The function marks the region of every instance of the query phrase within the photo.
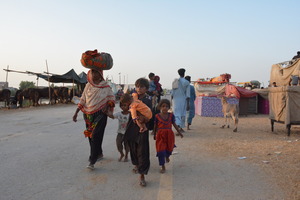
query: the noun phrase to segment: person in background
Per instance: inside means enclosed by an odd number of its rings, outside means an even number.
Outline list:
[[[149,80],[149,87],[148,92],[147,92],[150,97],[151,97],[155,94],[156,88],[156,84],[155,86],[154,80],[155,74],[151,72],[151,74],[150,72],[148,76]]]
[[[184,77],[185,73],[185,69],[182,68],[178,70],[179,78],[174,80],[172,84],[172,94],[171,94],[173,109],[172,109],[175,116],[175,121],[178,127],[180,127],[181,132],[184,132],[183,128],[185,127],[185,123],[186,113],[189,109],[190,95],[190,90],[189,83]]]
[[[115,114],[108,116],[113,119],[118,119],[118,129],[117,133],[116,142],[117,148],[120,154],[120,158],[117,160],[121,162],[124,156],[124,162],[127,162],[128,160],[129,146],[127,142],[127,141],[124,140],[124,134],[126,130],[127,125],[129,118],[129,114],[130,114],[129,110],[129,106],[130,104],[128,99],[131,99],[131,96],[128,94],[123,94],[120,99],[120,107],[122,110],[121,112],[113,113]],[[125,156],[123,150],[123,148],[125,151]]]
[[[147,130],[141,133],[138,125],[133,122],[132,116],[130,116],[125,134],[125,140],[127,140],[129,145],[131,161],[134,166],[132,172],[140,174],[139,182],[142,187],[146,186],[145,176],[148,172],[150,167],[150,161],[149,138],[149,131]],[[146,93],[149,88],[149,81],[144,78],[139,78],[135,83],[136,91],[138,95],[138,99],[148,106],[149,108],[153,107],[151,101]],[[148,123],[146,125],[148,128]]]
[[[149,80],[149,90],[148,88],[147,94],[148,94],[150,99],[152,102],[152,109],[151,107],[152,113],[152,118],[149,123],[148,126],[149,130],[152,130],[153,130],[154,124],[154,122],[155,114],[159,113],[159,110],[157,110],[156,105],[156,100],[155,98],[157,94],[156,91],[156,84],[154,82],[155,74],[151,72],[148,76]],[[153,135],[153,131],[151,133],[151,135]]]
[[[88,82],[85,87],[79,103],[74,115],[73,116],[73,121],[76,122],[77,120],[78,113],[81,109],[86,125],[86,129],[84,132],[85,137],[88,137],[90,145],[89,165],[86,167],[92,170],[94,169],[94,165],[96,161],[103,158],[102,143],[105,129],[107,122],[107,115],[111,114],[115,105],[115,97],[111,88],[105,80],[104,82],[103,74],[103,70],[98,70],[92,69],[88,71],[87,78]]]
[[[272,85],[272,87],[277,87],[277,86],[276,82],[273,82]]]
[[[191,130],[190,127],[190,126],[192,123],[192,121],[195,115],[195,106],[194,102],[196,98],[195,90],[194,86],[190,84],[190,104],[189,102],[190,108],[188,112],[187,110],[187,130]],[[185,79],[191,83],[191,78],[190,76],[186,76]]]
[[[154,102],[156,106],[157,103],[158,104],[161,98],[162,92],[163,94],[162,85],[158,82],[160,81],[160,77],[156,75],[155,77],[154,75],[154,81],[153,79],[155,86],[156,84],[156,102]],[[153,105],[153,102],[152,103]]]

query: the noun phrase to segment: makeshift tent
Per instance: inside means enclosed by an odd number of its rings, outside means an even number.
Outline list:
[[[247,89],[243,89],[245,88],[235,86],[235,85],[234,85],[229,84],[225,85],[225,92],[224,90],[225,96],[232,96],[240,99],[241,98],[248,98],[257,96],[257,93]]]
[[[239,99],[239,110],[240,108],[239,114],[241,115],[254,114],[258,113],[258,100],[257,93],[253,91],[236,86],[234,85],[228,84],[226,85],[225,85],[223,89],[219,90],[219,93],[224,93],[225,96],[231,97],[235,97]]]
[[[258,113],[263,114],[269,114],[269,102],[268,98],[269,90],[268,88],[263,88],[265,89],[254,89],[252,90],[258,94]]]
[[[221,99],[217,97],[213,96],[197,96],[195,102],[195,113],[198,115],[205,117],[223,117],[224,115],[222,111],[222,106]],[[240,101],[236,98],[228,98],[227,101],[228,103],[233,104],[238,104],[239,102]]]
[[[216,96],[221,95],[231,97],[227,101],[232,104],[239,104],[240,114],[241,115],[253,114],[258,112],[257,105],[257,93],[240,87],[235,86],[231,84],[227,84],[224,86],[217,86],[210,90],[208,90],[212,88],[204,88],[203,91],[201,87],[195,88],[196,92],[198,90],[198,94],[204,94],[196,96],[195,104],[196,114],[201,116],[212,117],[219,117],[223,116],[222,109],[221,99]]]
[[[283,123],[286,125],[288,131],[288,135],[290,135],[290,131],[291,125],[299,125],[300,123],[300,100],[299,102],[300,96],[300,87],[298,86],[283,86],[281,87],[275,87],[269,88],[270,113],[269,117],[271,121],[272,128],[272,132],[273,130],[274,122],[278,122]]]
[[[270,84],[273,84],[271,83],[276,82],[276,85],[279,86],[288,86],[292,75],[299,76],[300,78],[300,59],[295,59],[297,60],[293,60],[280,63],[272,65],[270,79]]]
[[[79,76],[81,84],[82,83],[87,83],[87,74],[85,72],[81,72],[78,76]]]
[[[81,74],[81,77],[77,75],[73,68],[71,70],[66,73],[62,75],[50,75],[48,80],[48,76],[47,75],[37,74],[38,77],[50,82],[55,83],[74,83],[78,84],[85,83],[87,82],[86,75],[83,71]],[[82,74],[83,73],[85,74]]]

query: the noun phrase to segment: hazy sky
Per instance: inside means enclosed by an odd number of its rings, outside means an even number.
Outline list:
[[[249,1],[243,0],[193,0],[142,0],[138,1],[124,0],[95,1],[35,0],[18,1],[14,0],[0,0],[0,81],[5,81],[6,75],[5,69],[9,65],[10,69],[23,71],[42,72],[46,71],[46,59],[51,73],[63,74],[73,68],[78,74],[83,71],[88,72],[80,63],[81,54],[85,51],[97,49],[101,52],[109,52],[115,61],[112,69],[103,73],[118,84],[120,76],[122,82],[134,83],[137,78],[148,76],[150,71],[160,76],[163,87],[169,89],[174,78],[178,77],[177,70],[181,68],[186,68],[186,75],[190,75],[194,81],[200,78],[214,77],[227,72],[232,75],[231,81],[238,82],[257,80],[267,86],[269,79],[272,64],[290,60],[300,49],[299,0],[253,0]],[[20,81],[36,81],[36,77],[25,74],[9,73],[8,77],[9,85],[15,87],[19,86]],[[40,79],[39,85],[48,85],[46,81]]]

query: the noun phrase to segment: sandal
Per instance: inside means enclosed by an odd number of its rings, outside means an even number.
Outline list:
[[[146,186],[146,182],[143,178],[141,181],[140,179],[140,186],[145,187]]]
[[[138,173],[138,169],[137,168],[133,168],[132,171],[133,173],[137,174]]]

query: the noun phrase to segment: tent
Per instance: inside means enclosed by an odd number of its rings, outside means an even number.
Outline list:
[[[277,86],[288,86],[292,75],[300,77],[300,59],[295,59],[297,60],[293,60],[280,63],[272,65],[270,77],[270,83],[276,82]]]
[[[229,84],[226,84],[223,89],[218,91],[219,93],[223,93],[225,96],[234,97],[235,97],[239,99],[239,108],[240,110],[239,114],[241,115],[254,114],[258,113],[258,97],[256,92],[233,85]]]
[[[79,76],[81,84],[82,83],[87,83],[87,74],[85,72],[81,72],[78,76]]]
[[[233,96],[239,99],[242,98],[249,98],[257,96],[257,93],[253,91],[246,89],[244,89],[244,88],[229,84],[228,83],[225,87],[225,96]]]
[[[72,69],[66,73],[62,75],[53,75],[49,76],[49,82],[56,83],[73,83],[80,84],[85,83],[87,82],[86,75],[83,71],[80,75],[80,76],[75,73],[74,69]],[[48,81],[48,76],[46,75],[38,74],[36,75],[40,78],[42,78],[47,81]]]

